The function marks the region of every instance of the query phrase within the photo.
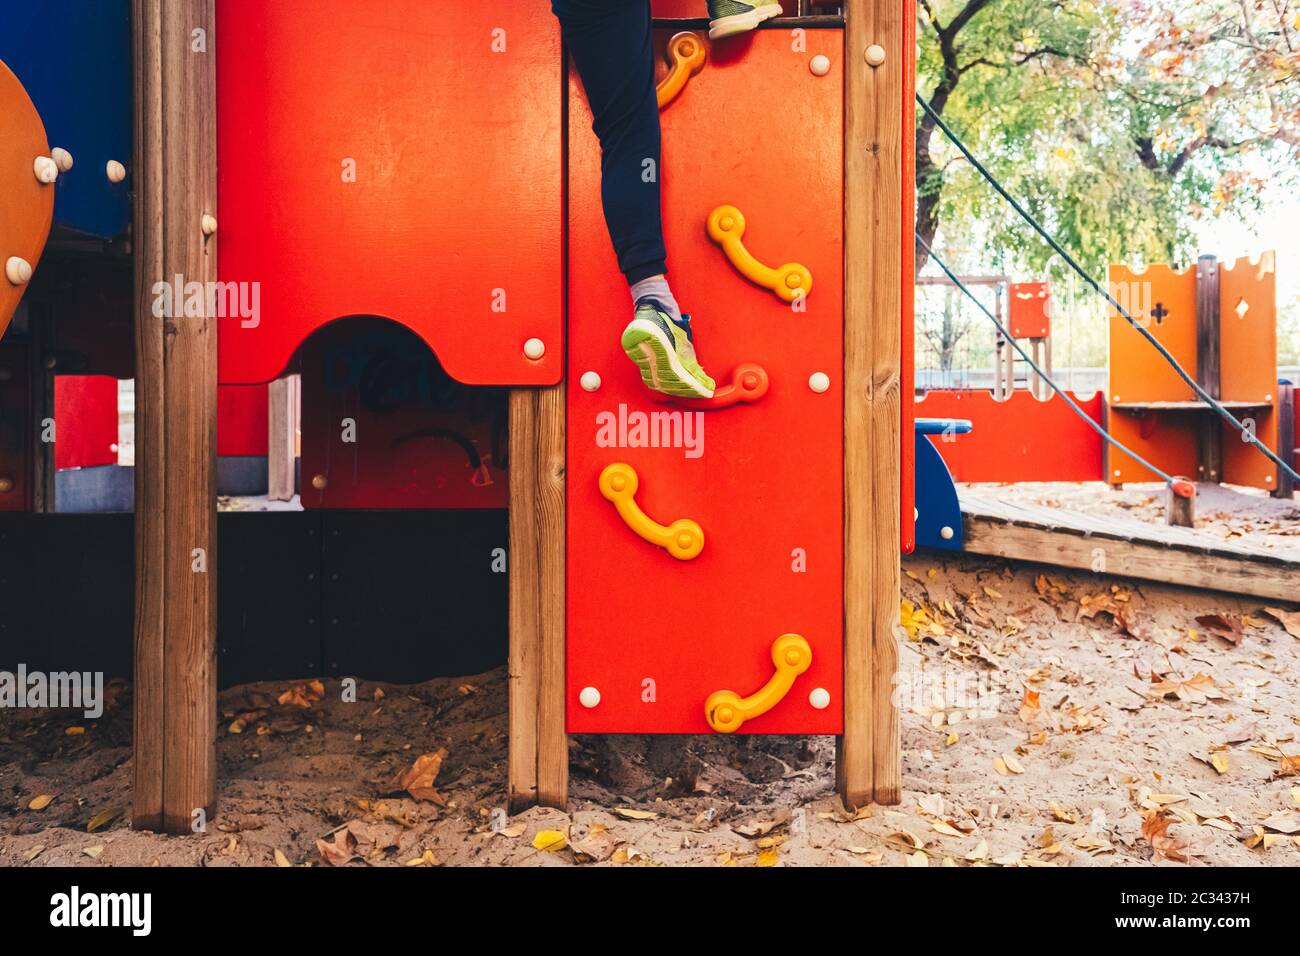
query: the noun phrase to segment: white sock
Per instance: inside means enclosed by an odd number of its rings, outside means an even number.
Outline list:
[[[631,286],[631,295],[635,306],[643,299],[651,299],[656,301],[669,315],[675,322],[681,322],[682,314],[666,279],[663,275],[657,275],[640,281]]]

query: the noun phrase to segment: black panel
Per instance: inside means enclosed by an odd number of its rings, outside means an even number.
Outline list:
[[[404,682],[478,673],[505,663],[507,644],[507,575],[492,571],[492,549],[507,547],[508,513],[502,509],[477,511],[225,512],[218,514],[218,680],[222,687],[250,681],[299,679],[325,673]],[[24,514],[0,513],[0,668],[11,669],[21,662],[33,670],[103,671],[107,678],[132,675],[134,571],[132,514]]]
[[[218,680],[221,688],[251,681],[293,679],[320,676],[322,656],[320,613],[321,591],[321,512],[223,512],[218,515]]]
[[[21,662],[36,671],[103,671],[106,677],[131,675],[133,615],[133,517],[128,514],[84,515],[34,514],[0,515],[0,622],[0,663],[7,669]]]
[[[328,674],[409,683],[434,677],[476,674],[506,662],[508,575],[492,571],[492,550],[508,546],[508,512],[504,510],[323,511],[325,660]]]

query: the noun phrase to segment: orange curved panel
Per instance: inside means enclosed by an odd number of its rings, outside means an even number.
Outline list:
[[[217,6],[219,274],[247,308],[220,319],[219,378],[226,385],[273,380],[309,334],[341,316],[376,315],[401,323],[423,338],[451,377],[468,384],[544,385],[560,381],[563,361],[562,317],[562,63],[558,25],[547,4],[453,4],[411,0],[366,4],[350,0],[316,0],[308,18],[297,5],[250,0],[223,0]],[[534,338],[544,345],[540,357],[526,357],[523,345]]]
[[[1167,265],[1157,264],[1139,272],[1122,265],[1111,265],[1109,271],[1110,290],[1113,297],[1165,347],[1188,373],[1195,376],[1197,367],[1196,269],[1191,266],[1177,273]],[[1195,396],[1191,388],[1184,383],[1150,343],[1115,310],[1109,308],[1109,387],[1107,401],[1112,404],[1121,403],[1192,400]]]
[[[1255,261],[1246,256],[1233,263],[1224,262],[1219,264],[1220,320],[1220,397],[1226,400],[1272,402],[1277,392],[1277,350],[1276,269],[1274,252],[1266,252]]]
[[[40,258],[52,223],[55,185],[40,183],[33,168],[37,156],[48,156],[50,151],[43,123],[23,85],[4,63],[0,61],[0,196],[4,197],[0,204],[0,336],[4,333],[26,288],[26,282],[15,283],[7,277],[7,265],[11,259],[20,259],[34,270]]]

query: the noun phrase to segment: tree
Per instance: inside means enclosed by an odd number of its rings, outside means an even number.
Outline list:
[[[1271,176],[1294,178],[1300,129],[1300,61],[1297,57],[1296,13],[1287,0],[921,0],[921,92],[1007,188],[1096,276],[1113,260],[1181,261],[1194,255],[1193,225],[1200,216],[1257,209],[1259,176],[1271,161]],[[930,245],[942,234],[947,250],[974,272],[994,265],[1044,271],[1052,255],[950,145],[927,114],[917,111],[918,234]],[[918,272],[927,259],[918,247]]]

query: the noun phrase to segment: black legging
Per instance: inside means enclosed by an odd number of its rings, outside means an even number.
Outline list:
[[[607,227],[622,271],[630,284],[666,271],[666,252],[663,239],[660,200],[661,137],[655,88],[650,0],[552,0],[552,7],[561,24],[563,36],[580,75],[594,116],[593,128],[602,147],[602,201]]]

